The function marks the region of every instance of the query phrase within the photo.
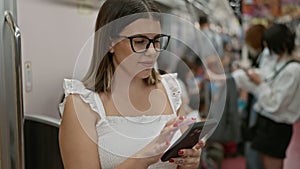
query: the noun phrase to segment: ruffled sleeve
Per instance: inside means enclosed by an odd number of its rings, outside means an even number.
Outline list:
[[[170,74],[166,74],[161,76],[163,80],[163,82],[166,88],[168,96],[170,100],[172,105],[175,112],[179,109],[182,103],[181,97],[182,93],[182,91],[179,83],[177,79],[177,73],[174,73]]]
[[[97,108],[97,104],[95,99],[95,95],[96,93],[86,88],[82,82],[78,80],[72,79],[64,79],[63,86],[64,90],[64,94],[65,94],[63,102],[59,104],[59,106],[60,114],[62,115],[64,111],[64,107],[66,102],[66,97],[70,95],[71,94],[78,94],[82,100],[86,103],[90,105],[91,109],[96,112],[99,113]]]

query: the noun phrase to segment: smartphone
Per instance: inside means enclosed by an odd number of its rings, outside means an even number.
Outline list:
[[[190,127],[183,133],[179,139],[177,139],[175,143],[171,145],[161,158],[161,161],[167,161],[171,158],[181,157],[178,155],[178,151],[182,149],[188,149],[193,148],[199,140],[203,138],[199,138],[205,123],[205,132],[207,133],[202,133],[202,135],[203,137],[217,125],[217,122],[209,121],[202,121],[200,122],[196,122],[188,126]]]

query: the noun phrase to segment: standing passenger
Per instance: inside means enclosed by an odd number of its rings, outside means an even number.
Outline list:
[[[264,45],[263,40],[264,42],[263,35],[266,29],[264,25],[259,24],[251,26],[246,32],[245,37],[245,44],[249,52],[249,57],[251,61],[251,67],[256,68],[265,69],[269,67],[270,70],[273,70],[273,66],[270,62],[269,56],[266,51],[268,50]],[[244,133],[242,133],[246,142],[245,143],[246,169],[263,169],[262,161],[259,155],[255,150],[251,148],[251,128],[253,128],[256,122],[257,113],[253,110],[253,106],[255,102],[255,98],[252,93],[248,93],[247,100],[247,105],[245,111],[246,117],[243,125]],[[233,72],[233,77],[235,78],[236,84],[239,84],[239,77],[235,77]],[[268,61],[268,65],[262,65],[262,62]],[[242,86],[236,85],[243,90],[240,92],[245,92]]]
[[[261,76],[256,70],[249,70],[248,73],[249,79],[256,85],[252,91],[256,97],[257,100],[253,109],[259,113],[256,125],[256,130],[254,139],[251,146],[260,153],[265,169],[283,169],[283,161],[286,156],[286,150],[290,142],[292,135],[293,123],[300,118],[300,108],[299,104],[300,94],[300,75],[299,77],[300,70],[300,66],[295,59],[296,58],[293,54],[295,43],[295,35],[284,24],[276,24],[267,29],[264,35],[264,38],[272,56],[274,53],[278,58],[275,67],[275,71],[268,76],[270,77],[262,78]]]

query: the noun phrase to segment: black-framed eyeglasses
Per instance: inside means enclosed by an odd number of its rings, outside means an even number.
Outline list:
[[[139,35],[127,36],[119,35],[119,37],[124,38],[126,38],[130,40],[130,44],[133,51],[133,52],[138,53],[142,53],[146,52],[149,48],[151,43],[153,44],[155,51],[159,52],[165,50],[167,47],[169,42],[170,36],[171,35],[159,34],[152,39],[148,37],[143,35]]]

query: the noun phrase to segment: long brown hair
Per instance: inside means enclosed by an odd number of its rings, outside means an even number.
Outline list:
[[[159,19],[159,11],[152,0],[107,0],[102,6],[98,14],[95,27],[94,43],[93,56],[89,69],[83,80],[83,82],[87,88],[95,92],[106,92],[111,90],[111,84],[115,68],[112,60],[113,54],[109,52],[111,45],[111,40],[123,30],[127,25],[140,18],[150,18]],[[154,69],[152,69],[151,75],[145,79],[149,85],[155,85],[158,80],[158,75]],[[112,22],[126,16],[126,19],[122,20],[122,22]],[[138,15],[133,15],[133,14],[141,13]]]

